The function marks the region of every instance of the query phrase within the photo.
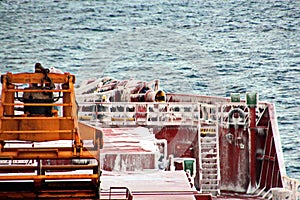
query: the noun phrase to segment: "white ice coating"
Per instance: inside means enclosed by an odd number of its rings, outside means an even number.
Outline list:
[[[147,169],[158,169],[159,165],[158,161],[161,155],[164,155],[165,152],[160,152],[157,144],[164,142],[166,146],[166,141],[157,140],[152,132],[148,128],[140,127],[133,128],[103,128],[104,145],[100,155],[100,161],[102,168],[105,166],[109,168],[113,171],[141,171]]]
[[[141,127],[136,127],[138,128],[128,129],[110,129],[112,130],[112,134],[118,134],[118,137],[114,136],[112,137],[104,134],[104,148],[112,148],[112,147],[116,148],[125,147],[130,145],[130,147],[140,147],[146,151],[157,151],[158,149],[155,143],[156,139],[154,135],[150,133],[149,129]]]
[[[95,98],[100,95],[105,95],[109,98],[111,97],[115,97],[117,92],[122,96],[120,97],[122,102],[129,102],[131,98],[132,95],[139,95],[140,90],[145,86],[152,89],[153,91],[153,86],[155,83],[155,81],[147,82],[139,80],[132,79],[126,80],[121,80],[115,79],[111,77],[102,77],[104,78],[85,80],[87,81],[82,82],[78,88],[76,88],[76,94],[78,98],[82,98],[86,99],[85,102],[92,102],[91,100]],[[80,96],[85,96],[83,97]]]

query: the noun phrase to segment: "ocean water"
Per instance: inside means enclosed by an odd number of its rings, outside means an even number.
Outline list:
[[[258,92],[261,100],[269,101],[275,104],[276,108],[287,174],[293,178],[300,179],[300,43],[300,1],[290,0],[268,0],[264,1],[254,0],[227,1],[215,0],[210,1],[198,0],[125,0],[121,1],[111,0],[78,1],[72,0],[65,1],[57,0],[1,0],[0,5],[0,70],[3,74],[8,71],[16,72],[27,71],[32,71],[35,63],[40,62],[46,67],[56,67],[76,75],[78,83],[94,77],[110,76],[121,79],[133,78],[147,80],[160,79],[161,88],[169,92],[173,92],[227,96],[233,92],[245,93],[251,91]]]

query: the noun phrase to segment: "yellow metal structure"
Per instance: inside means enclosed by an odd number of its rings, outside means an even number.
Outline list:
[[[61,74],[49,73],[49,71],[45,71],[41,73],[20,73],[16,74],[8,73],[1,76],[2,92],[0,108],[0,198],[28,198],[32,199],[51,198],[57,199],[62,198],[86,198],[95,199],[99,198],[100,178],[100,168],[99,157],[101,145],[101,132],[87,125],[78,122],[77,117],[77,107],[74,90],[75,76],[68,73]]]

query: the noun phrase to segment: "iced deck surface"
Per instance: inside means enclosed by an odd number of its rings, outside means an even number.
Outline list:
[[[109,153],[121,153],[144,152],[150,152],[157,151],[157,147],[154,145],[155,137],[147,128],[137,127],[139,128],[104,128],[102,129],[104,136],[104,147],[101,151],[102,154]]]
[[[104,171],[101,177],[101,199],[107,199],[111,187],[127,187],[133,195],[135,200],[141,199],[145,200],[162,199],[160,200],[175,199],[180,199],[190,200],[194,199],[193,192],[194,192],[190,186],[185,171],[165,171],[152,169],[148,170],[127,171],[117,170],[114,166],[113,171]],[[154,135],[145,128],[140,127],[136,128],[103,128],[104,143],[104,147],[101,151],[102,156],[106,154],[129,154],[159,153],[156,145],[155,144],[156,140]],[[112,198],[120,198],[125,196],[125,190],[115,190],[114,188]],[[143,164],[150,160],[144,160]],[[105,162],[109,162],[107,158]],[[117,162],[113,162],[115,166]],[[136,162],[138,160],[132,160]]]
[[[159,199],[162,200],[172,199],[185,200],[194,199],[193,191],[188,182],[186,174],[184,171],[170,171],[151,170],[147,171],[132,173],[128,173],[106,172],[103,173],[101,179],[101,191],[103,192],[107,191],[108,193],[110,187],[126,187],[130,190],[133,195],[135,200],[140,200],[138,199],[147,200]],[[101,194],[101,198],[105,196],[104,194]]]

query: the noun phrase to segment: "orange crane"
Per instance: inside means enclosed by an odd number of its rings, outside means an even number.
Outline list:
[[[48,69],[41,68],[40,71],[32,73],[8,73],[1,76],[2,92],[0,108],[0,198],[20,198],[35,199],[52,198],[56,199],[65,198],[79,199],[83,198],[96,199],[100,198],[99,194],[101,170],[99,161],[100,149],[102,145],[102,138],[101,131],[85,124],[80,123],[77,118],[77,107],[74,88],[75,76],[68,73],[61,74],[53,73],[49,73]]]

